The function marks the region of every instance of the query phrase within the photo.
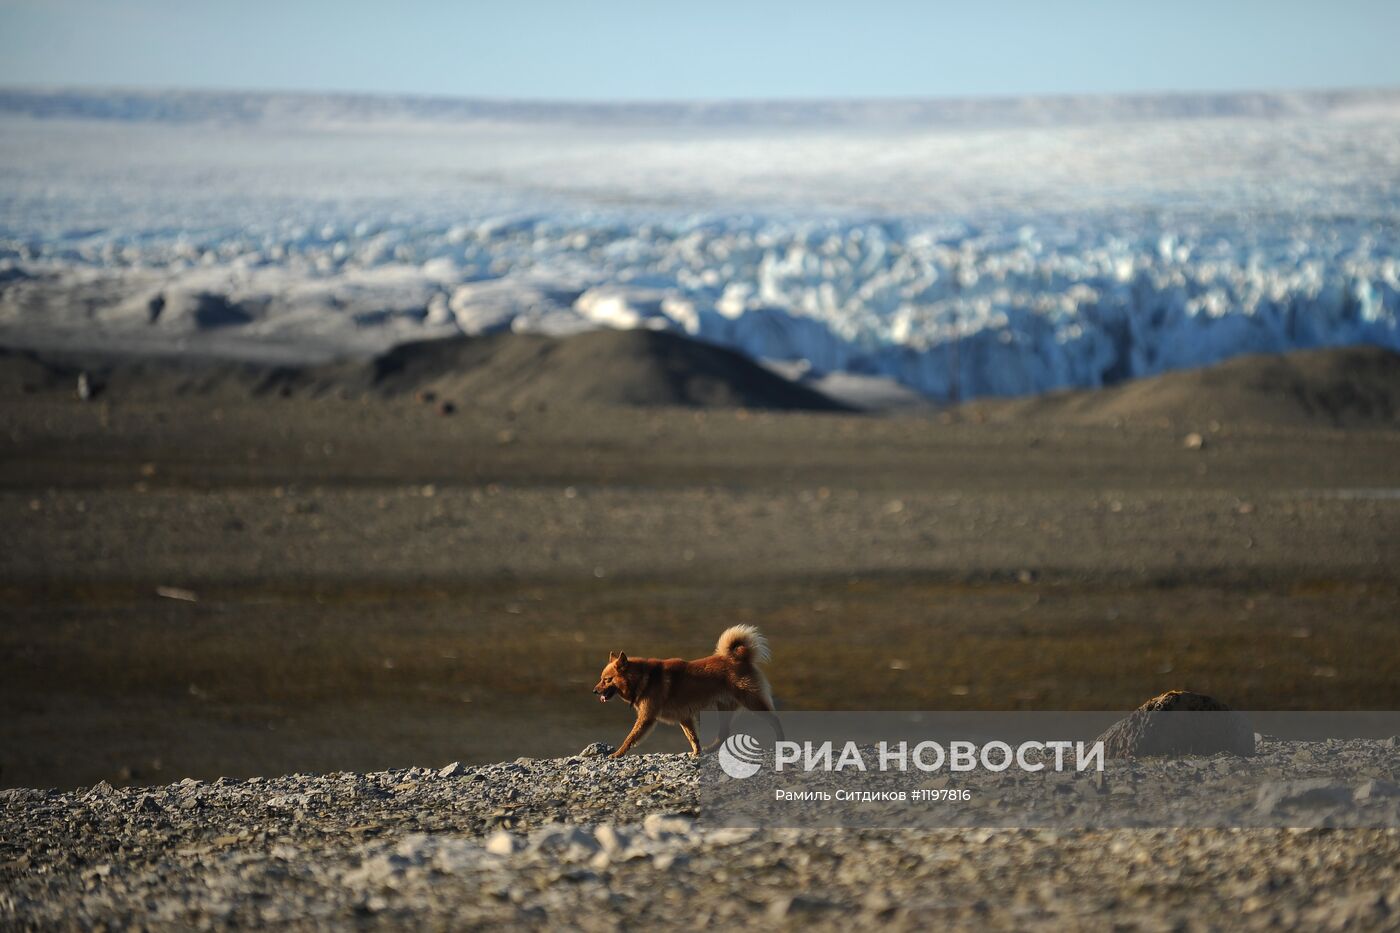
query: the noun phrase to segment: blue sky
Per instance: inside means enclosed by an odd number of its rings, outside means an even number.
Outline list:
[[[330,0],[0,0],[0,84],[383,91],[474,96],[587,99],[926,96],[1383,86],[1400,86],[1400,0],[1245,0],[970,2],[695,0],[566,0],[500,0],[496,3]]]

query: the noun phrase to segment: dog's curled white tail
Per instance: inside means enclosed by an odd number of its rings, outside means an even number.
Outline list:
[[[729,627],[720,636],[716,646],[716,655],[730,657],[744,657],[756,664],[765,664],[770,660],[771,654],[767,640],[755,626],[744,624]]]

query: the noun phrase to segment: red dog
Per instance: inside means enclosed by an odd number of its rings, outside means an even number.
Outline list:
[[[617,694],[637,710],[633,728],[611,757],[620,757],[646,736],[657,721],[679,725],[690,744],[692,757],[702,753],[693,716],[706,708],[733,711],[740,705],[750,710],[773,713],[774,707],[769,686],[759,666],[770,659],[769,644],[753,625],[736,625],[722,632],[713,655],[692,661],[675,658],[666,660],[629,658],[624,652],[610,653],[610,659],[593,691],[603,703]]]

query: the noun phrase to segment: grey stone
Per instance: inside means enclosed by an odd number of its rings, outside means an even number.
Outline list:
[[[784,919],[803,914],[827,910],[832,906],[829,901],[803,894],[779,896],[768,904],[767,914],[774,919]]]
[[[1372,779],[1365,782],[1356,788],[1353,794],[1354,800],[1361,801],[1391,797],[1400,796],[1400,787],[1393,783],[1380,779]]]
[[[1111,759],[1197,756],[1224,753],[1251,757],[1256,751],[1254,730],[1246,717],[1211,697],[1186,691],[1170,691],[1146,702],[1127,717],[1112,726],[1097,739],[1104,743],[1106,756]]]
[[[580,757],[594,757],[610,755],[614,751],[614,747],[604,742],[599,741],[590,744],[583,749],[579,754]]]
[[[643,829],[647,836],[654,840],[659,840],[669,836],[689,836],[693,826],[693,820],[684,816],[653,813],[646,816],[643,822]]]
[[[604,852],[610,855],[618,853],[627,848],[629,837],[608,824],[603,824],[595,827],[594,834],[596,840]]]
[[[517,836],[505,830],[498,830],[489,837],[484,846],[485,851],[493,855],[502,856],[508,856],[522,848],[523,844]]]
[[[599,844],[591,830],[579,826],[558,825],[548,827],[531,836],[525,848],[533,852],[547,852],[560,854],[567,859],[576,859],[591,855],[599,850]]]
[[[1274,782],[1261,785],[1257,793],[1255,810],[1262,814],[1271,815],[1283,810],[1338,806],[1350,803],[1354,797],[1350,787],[1323,779]]]

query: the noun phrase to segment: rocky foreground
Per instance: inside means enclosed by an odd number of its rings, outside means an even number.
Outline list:
[[[901,927],[1188,929],[1372,929],[1400,925],[1400,831],[1380,829],[1122,830],[853,830],[712,828],[697,823],[700,764],[684,756],[643,755],[617,760],[586,754],[570,758],[441,768],[180,783],[161,788],[116,789],[106,784],[73,792],[14,789],[0,792],[0,926],[8,928],[202,928],[275,924],[312,928],[407,925],[452,928],[498,925],[611,930],[663,923],[726,928],[756,922],[840,929],[877,920]]]

